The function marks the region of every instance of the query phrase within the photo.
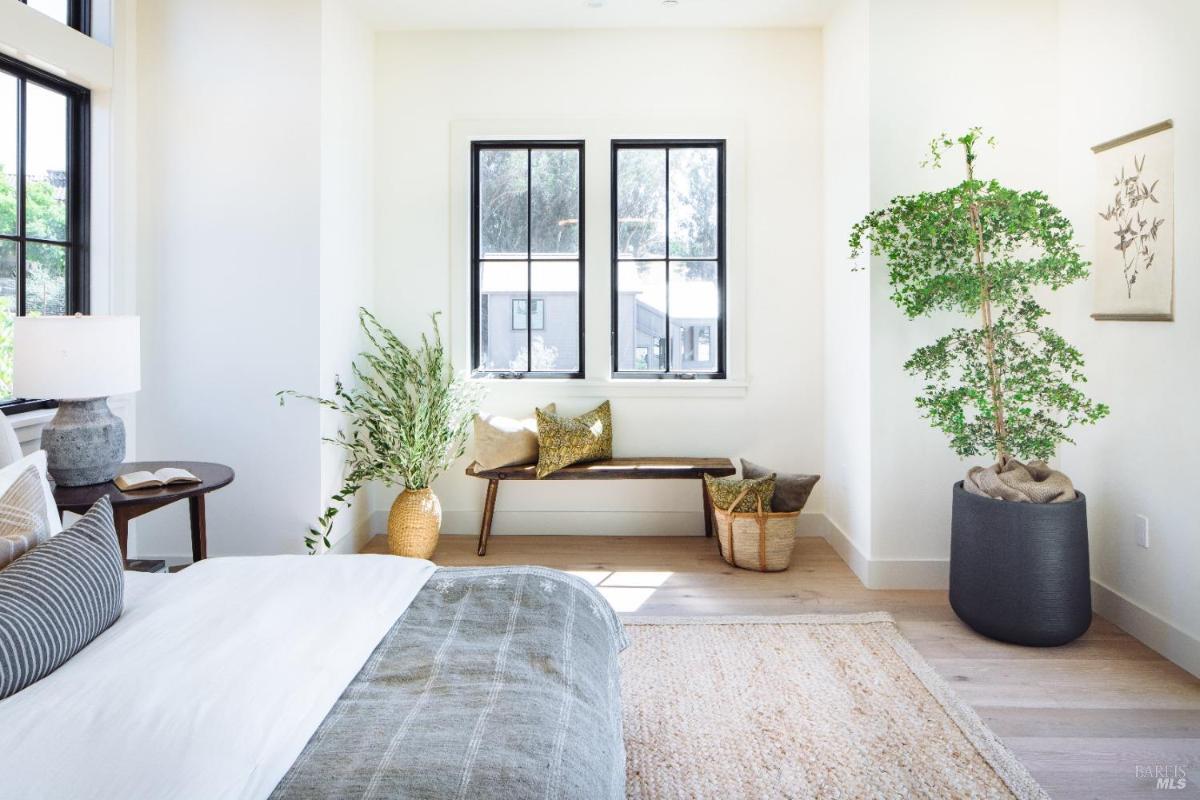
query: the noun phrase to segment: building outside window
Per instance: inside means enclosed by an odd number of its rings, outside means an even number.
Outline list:
[[[512,303],[512,330],[525,330],[527,323],[527,311],[529,300],[525,298],[513,298]],[[545,320],[544,311],[545,297],[534,297],[532,301],[533,305],[533,330],[545,330]]]

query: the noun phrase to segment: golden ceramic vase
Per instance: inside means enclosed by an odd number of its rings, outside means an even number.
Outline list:
[[[442,511],[440,501],[430,488],[405,490],[397,496],[391,507],[388,520],[388,546],[391,554],[426,559],[431,558],[437,546],[442,518]]]

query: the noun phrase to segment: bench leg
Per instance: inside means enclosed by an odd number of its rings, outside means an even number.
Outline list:
[[[709,493],[706,482],[702,479],[701,481],[702,495],[702,499],[704,510],[705,536],[711,538],[713,535],[713,520],[711,502]]]
[[[487,541],[490,535],[499,483],[499,479],[489,479],[487,488],[477,551],[477,555],[481,557],[486,554]]]

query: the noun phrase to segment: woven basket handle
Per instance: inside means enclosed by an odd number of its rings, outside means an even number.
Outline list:
[[[763,509],[762,495],[760,492],[757,496],[757,510],[756,519],[759,531],[759,545],[758,549],[760,570],[764,572],[767,570],[766,554],[767,538],[767,521],[766,514]]]
[[[733,522],[731,518],[728,523],[729,535],[728,550],[728,559],[729,563],[736,565],[736,556],[734,551],[735,547],[734,541],[735,537],[733,533]],[[737,496],[728,508],[723,510],[731,514],[735,513],[736,508],[749,492],[751,487],[747,486]]]

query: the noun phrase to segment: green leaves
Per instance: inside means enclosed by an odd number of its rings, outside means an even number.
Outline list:
[[[1066,431],[1074,424],[1092,424],[1108,414],[1108,407],[1090,400],[1074,386],[1085,381],[1082,355],[1052,330],[1038,323],[1047,312],[1031,300],[1016,309],[1007,309],[993,325],[994,356],[999,368],[1005,411],[1007,449],[1023,458],[1050,458],[1060,442],[1072,442]],[[923,379],[926,385],[916,401],[924,416],[950,437],[952,450],[964,457],[994,453],[999,449],[990,390],[983,329],[957,328],[933,344],[918,349],[904,365],[906,371]]]
[[[983,281],[988,280],[992,302],[1002,306],[1026,299],[1037,285],[1056,289],[1087,276],[1088,263],[1079,256],[1069,220],[1040,191],[1018,192],[991,181],[968,180],[946,190],[895,197],[885,209],[871,212],[851,229],[850,244],[853,258],[867,251],[887,259],[893,301],[911,319],[944,310],[974,315],[980,310]],[[977,205],[984,250],[988,256],[986,273],[981,275],[975,260],[977,235],[970,216],[971,205]]]
[[[409,348],[363,307],[359,316],[360,325],[372,349],[361,354],[353,369],[358,387],[349,389],[337,379],[333,398],[321,398],[289,391],[277,392],[281,405],[288,396],[307,399],[345,415],[350,425],[328,441],[344,449],[347,458],[345,483],[305,540],[311,553],[321,541],[327,548],[334,518],[341,507],[349,507],[359,489],[373,480],[412,489],[425,488],[465,451],[469,427],[479,405],[483,388],[469,383],[453,369],[445,353],[436,313],[432,315],[433,337],[422,334],[420,347]]]
[[[854,258],[868,251],[887,260],[893,301],[911,319],[946,310],[981,319],[978,328],[957,328],[933,344],[917,349],[904,368],[926,382],[916,404],[932,425],[947,434],[955,452],[962,456],[1011,452],[1023,458],[1050,458],[1059,442],[1071,442],[1067,430],[1075,424],[1092,424],[1108,414],[1108,407],[1090,400],[1076,386],[1085,382],[1082,355],[1055,332],[1039,323],[1048,313],[1032,299],[1035,287],[1059,288],[1086,277],[1088,265],[1079,255],[1069,220],[1039,191],[1020,192],[974,177],[975,147],[984,135],[976,127],[954,140],[944,134],[931,141],[928,164],[939,167],[944,153],[962,146],[968,178],[953,188],[894,198],[885,208],[871,212],[852,228],[849,243]]]

